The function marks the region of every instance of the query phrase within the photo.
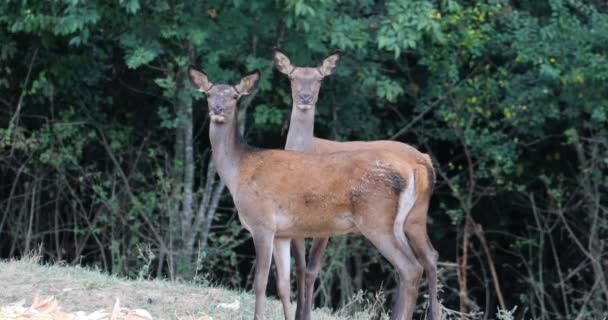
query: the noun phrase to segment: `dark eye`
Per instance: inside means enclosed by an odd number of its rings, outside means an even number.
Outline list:
[[[237,99],[238,97],[237,93],[236,95],[235,93],[232,97],[233,99]]]

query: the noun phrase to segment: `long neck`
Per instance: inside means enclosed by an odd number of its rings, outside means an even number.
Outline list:
[[[292,108],[290,123],[285,148],[287,150],[307,152],[311,150],[314,131],[315,106],[307,110],[301,110],[294,104]]]
[[[218,173],[233,195],[237,192],[237,184],[241,161],[247,149],[247,146],[239,130],[238,121],[238,115],[235,110],[234,118],[229,120],[222,124],[211,122],[210,127],[209,135],[213,153],[212,154],[213,161]]]

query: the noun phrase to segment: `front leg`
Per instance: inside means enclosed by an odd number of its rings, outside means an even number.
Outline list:
[[[290,239],[286,238],[275,238],[274,243],[273,254],[277,272],[277,292],[283,307],[284,317],[287,320],[293,319],[290,309],[290,256]]]
[[[270,266],[272,258],[273,246],[274,232],[265,229],[263,230],[252,230],[252,237],[254,242],[256,257],[255,275],[254,279],[255,307],[254,320],[264,320],[264,307],[266,298],[265,293],[267,285]]]
[[[306,274],[305,239],[301,238],[295,238],[291,240],[292,248],[295,260],[296,279],[297,283],[297,289],[296,302],[297,302],[295,318],[297,320],[302,320],[305,307],[305,282]]]
[[[314,284],[320,270],[323,256],[328,242],[328,238],[314,238],[309,254],[309,257],[306,270],[305,291],[305,300],[302,320],[311,320],[311,312],[313,305]]]

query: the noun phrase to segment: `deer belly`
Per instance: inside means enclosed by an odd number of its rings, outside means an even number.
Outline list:
[[[349,211],[328,216],[321,216],[310,213],[311,214],[298,215],[296,219],[293,215],[289,216],[281,214],[277,215],[276,223],[277,231],[277,236],[288,237],[326,237],[350,233],[356,233],[357,229],[352,215]]]

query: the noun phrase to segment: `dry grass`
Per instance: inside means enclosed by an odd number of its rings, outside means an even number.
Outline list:
[[[155,319],[168,319],[183,318],[189,315],[198,316],[206,313],[215,320],[230,319],[253,319],[254,298],[250,293],[236,292],[216,287],[210,287],[157,280],[126,280],[81,267],[67,267],[38,264],[30,259],[16,261],[0,261],[0,306],[25,299],[27,306],[36,294],[43,296],[55,296],[64,310],[68,312],[83,311],[91,312],[100,309],[111,310],[116,298],[120,299],[121,306],[133,309],[141,308],[150,312]],[[267,320],[283,319],[282,310],[277,300],[269,299],[267,305]],[[313,314],[313,319],[346,319],[322,310],[316,310]],[[221,303],[228,304],[232,303],[236,300],[241,301],[238,310],[219,307]],[[354,318],[366,319],[362,315]]]
[[[254,297],[249,293],[227,290],[222,288],[157,280],[129,280],[107,275],[97,271],[81,267],[49,265],[41,265],[35,255],[21,260],[0,261],[0,307],[25,299],[25,305],[29,305],[36,295],[42,297],[55,296],[64,312],[91,312],[102,309],[106,311],[111,310],[118,297],[121,306],[129,309],[145,309],[156,319],[196,319],[204,314],[210,316],[215,320],[236,320],[253,318]],[[341,309],[333,313],[325,309],[313,310],[313,320],[351,320],[388,319],[387,311],[383,309],[385,295],[380,290],[373,299],[366,299],[361,291],[351,301]],[[275,320],[284,319],[281,306],[277,300],[270,298],[267,302],[267,320]],[[443,307],[443,319],[470,320],[479,319],[483,316],[479,313],[463,314]],[[515,310],[500,312],[499,319],[513,319],[511,313]],[[240,304],[238,308],[230,308],[236,301]]]

